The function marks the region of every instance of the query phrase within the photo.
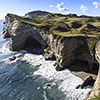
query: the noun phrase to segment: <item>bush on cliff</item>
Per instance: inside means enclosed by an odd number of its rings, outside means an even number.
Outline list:
[[[95,96],[95,97],[91,99],[93,100],[100,100],[100,95],[99,96]]]
[[[45,51],[47,51],[45,52],[51,51],[51,46],[49,44],[48,46]]]

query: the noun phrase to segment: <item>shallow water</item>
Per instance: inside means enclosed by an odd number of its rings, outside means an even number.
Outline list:
[[[70,73],[71,72],[67,69],[62,71],[56,71],[53,65],[56,62],[54,61],[45,61],[43,56],[42,55],[38,55],[26,53],[26,54],[15,52],[10,52],[8,48],[7,48],[5,44],[10,40],[0,38],[0,96],[0,100],[80,100],[84,98],[90,89],[75,89],[77,85],[81,84],[82,82],[83,81],[79,78]],[[11,62],[10,62],[8,58],[14,56],[14,54],[17,58],[17,59]],[[2,31],[2,25],[0,21],[0,31]],[[2,34],[0,34],[0,36],[1,38]]]

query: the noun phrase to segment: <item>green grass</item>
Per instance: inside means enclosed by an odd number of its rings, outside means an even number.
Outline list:
[[[100,26],[100,22],[95,22],[91,24],[95,25],[93,26]]]
[[[10,15],[10,21],[13,22],[14,20],[18,20],[24,23],[26,23],[36,27],[37,28],[39,28],[45,30],[47,34],[54,34],[59,35],[64,37],[79,36],[94,37],[98,37],[100,34],[100,22],[96,20],[98,19],[93,17],[95,19],[92,19],[97,21],[93,22],[89,22],[87,21],[91,19],[87,18],[76,18],[58,17],[57,19],[43,20],[38,20],[27,18],[20,16],[12,14],[8,14],[9,17]],[[72,28],[72,26],[71,26],[73,22],[82,24],[83,25],[77,28]],[[91,25],[93,26],[90,28],[89,29],[88,24]],[[98,29],[94,29],[95,26]]]
[[[80,31],[76,30],[71,30],[73,31],[66,32],[54,31],[53,32],[54,34],[66,37],[66,36],[69,37],[75,36],[79,36],[92,37],[96,37],[100,35],[100,31],[99,33],[92,33],[94,34],[90,33],[92,34],[82,33]]]
[[[94,96],[96,97],[92,98],[92,100],[100,100],[100,96]]]
[[[51,51],[51,46],[49,44],[48,46],[45,51],[47,51],[45,52]]]
[[[64,39],[61,38],[66,37],[76,37],[81,36],[86,37],[86,41],[89,48],[88,48],[90,52],[94,54],[95,53],[94,49],[95,45],[100,39],[100,22],[97,20],[98,19],[93,17],[92,22],[91,19],[87,18],[74,18],[60,17],[55,19],[45,20],[39,20],[27,18],[20,16],[12,14],[8,14],[9,17],[10,15],[10,21],[13,22],[15,20],[19,20],[19,21],[24,23],[29,24],[37,28],[45,30],[45,33],[48,34],[53,34],[61,37],[60,40],[60,41]],[[50,44],[46,49],[46,51],[52,50],[51,49]],[[77,25],[81,24],[80,26],[76,27],[77,26],[73,27],[72,26],[72,25],[76,25],[77,23]],[[94,23],[93,20],[96,20]]]

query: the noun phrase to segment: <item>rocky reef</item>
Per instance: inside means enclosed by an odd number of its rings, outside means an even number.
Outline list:
[[[19,17],[14,18],[9,14],[7,14],[5,18],[4,26],[3,31],[3,38],[10,38],[10,40],[8,44],[7,44],[10,50],[13,51],[24,50],[35,53],[41,53],[45,56],[46,59],[56,59],[56,65],[55,63],[56,69],[57,70],[61,70],[67,68],[69,68],[74,62],[79,60],[84,61],[86,61],[88,64],[88,72],[90,72],[95,69],[98,69],[99,67],[99,63],[100,61],[98,60],[100,57],[100,46],[99,37],[97,36],[87,36],[89,35],[81,36],[66,36],[54,34],[47,34],[47,30],[46,32],[44,25],[41,29],[37,24],[31,24],[24,21],[19,20]],[[96,95],[98,95],[98,90],[97,90],[100,85],[98,83],[100,79],[99,78],[99,73],[97,79],[93,88],[93,92],[95,88],[97,91]],[[78,29],[79,28],[83,25],[78,25]],[[50,27],[45,27],[49,30]],[[93,94],[92,91],[91,94]],[[74,27],[73,24],[72,26]],[[75,28],[77,28],[76,26]],[[35,52],[34,51],[35,48]],[[27,18],[26,19],[27,21]]]

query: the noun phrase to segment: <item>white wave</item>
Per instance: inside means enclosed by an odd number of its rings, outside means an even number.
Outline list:
[[[46,92],[44,90],[44,95],[43,93],[44,100],[48,100],[46,96]]]
[[[69,70],[57,71],[56,71],[54,66],[52,65],[56,62],[54,61],[45,61],[44,57],[41,55],[35,55],[29,54],[25,54],[23,59],[21,60],[25,60],[29,62],[33,65],[39,65],[41,64],[40,68],[38,68],[40,69],[36,71],[32,74],[35,75],[40,75],[45,78],[51,81],[53,81],[53,83],[57,83],[58,87],[58,89],[65,93],[66,94],[66,98],[71,98],[69,97],[74,98],[78,98],[78,100],[84,99],[86,95],[91,89],[92,88],[77,89],[76,88],[80,83],[81,85],[83,81],[81,81],[83,80],[79,78],[70,73],[70,71]]]
[[[1,33],[0,31],[0,34],[3,34],[3,30]],[[1,38],[2,38],[2,37],[1,36]]]
[[[2,48],[1,47],[0,52],[5,53],[3,54],[11,53],[11,52],[5,43]]]
[[[27,53],[27,51],[25,50],[21,50],[18,52],[23,53]]]

